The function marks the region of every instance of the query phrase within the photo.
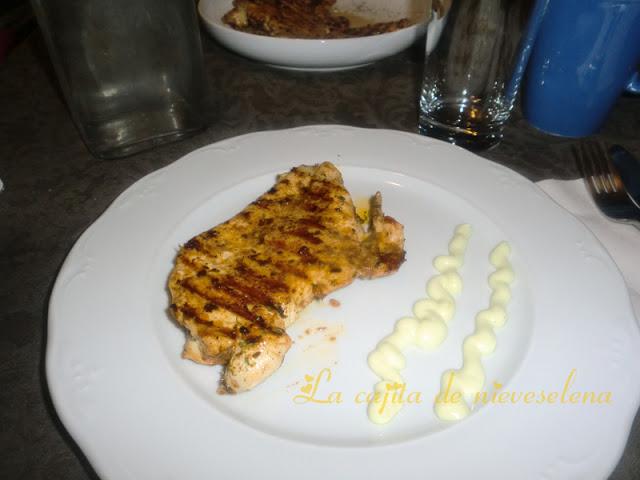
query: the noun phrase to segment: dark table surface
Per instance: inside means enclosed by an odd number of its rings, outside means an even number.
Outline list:
[[[124,159],[107,161],[94,159],[85,149],[71,120],[56,83],[39,33],[33,31],[9,56],[0,69],[0,177],[6,186],[0,197],[0,475],[1,479],[75,479],[98,478],[58,419],[50,401],[45,380],[43,355],[46,347],[47,302],[58,270],[75,240],[121,192],[138,179],[197,148],[225,138],[256,131],[314,124],[340,124],[416,132],[417,99],[422,60],[419,48],[409,50],[371,66],[344,72],[316,74],[278,70],[241,58],[203,37],[209,88],[209,127],[197,136]],[[545,135],[529,127],[516,110],[506,129],[503,143],[482,156],[508,166],[535,181],[546,178],[577,178],[571,155],[573,140]],[[598,137],[608,142],[623,144],[636,154],[640,154],[640,97],[621,97]],[[617,480],[640,479],[640,422],[636,419],[624,455],[610,478]]]

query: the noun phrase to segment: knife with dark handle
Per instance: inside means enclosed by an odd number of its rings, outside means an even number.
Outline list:
[[[640,210],[640,161],[624,148],[618,145],[613,145],[609,150],[610,157],[614,166],[618,172],[623,183],[628,196],[633,204]]]

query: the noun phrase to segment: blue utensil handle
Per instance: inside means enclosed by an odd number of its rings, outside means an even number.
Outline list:
[[[627,93],[640,94],[640,72],[636,71],[629,82],[626,88]]]
[[[640,161],[624,148],[618,145],[614,145],[609,150],[610,156],[613,164],[620,175],[626,191],[636,205],[640,205]]]

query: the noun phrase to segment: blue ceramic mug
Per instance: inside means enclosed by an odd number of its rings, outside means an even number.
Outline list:
[[[522,100],[523,112],[528,121],[538,129],[554,134],[572,137],[580,137],[592,134],[599,129],[616,100],[624,90],[640,93],[640,78],[636,70],[640,61],[640,0],[550,0],[535,38],[525,77]]]

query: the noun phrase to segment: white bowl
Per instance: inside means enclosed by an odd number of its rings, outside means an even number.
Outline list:
[[[308,70],[336,70],[359,67],[400,52],[424,36],[427,25],[419,6],[425,2],[413,0],[397,0],[393,2],[386,0],[338,0],[336,6],[338,10],[358,13],[373,21],[390,21],[406,17],[416,20],[416,24],[394,32],[363,37],[340,39],[299,39],[271,37],[247,33],[235,30],[222,22],[222,16],[232,8],[232,0],[200,0],[198,7],[200,16],[209,33],[224,46],[246,57],[282,68]],[[433,19],[428,25],[427,54],[431,51],[440,37],[445,19]]]

